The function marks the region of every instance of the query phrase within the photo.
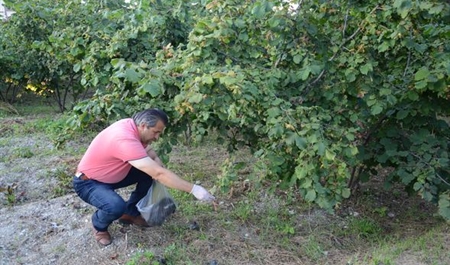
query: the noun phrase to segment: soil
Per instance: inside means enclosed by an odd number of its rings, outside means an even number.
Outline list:
[[[66,264],[70,265],[91,264],[125,264],[137,254],[147,250],[162,256],[170,245],[182,241],[193,248],[202,250],[202,257],[196,259],[201,264],[314,264],[311,260],[300,257],[293,251],[280,245],[268,246],[258,237],[259,227],[242,225],[238,229],[231,231],[224,227],[224,220],[215,220],[213,208],[210,212],[205,211],[195,220],[189,220],[177,212],[168,220],[167,225],[143,229],[132,226],[123,226],[117,223],[111,224],[110,231],[113,237],[113,242],[110,246],[102,247],[97,244],[93,237],[90,218],[94,208],[83,202],[72,192],[59,196],[55,192],[60,184],[58,176],[74,167],[80,157],[74,157],[55,150],[51,139],[43,133],[13,134],[8,126],[16,124],[25,126],[30,119],[3,119],[0,129],[0,171],[0,264],[8,265],[29,264]],[[357,201],[341,207],[339,215],[331,215],[317,209],[308,213],[298,213],[299,227],[306,222],[318,229],[322,226],[327,226],[331,221],[336,222],[351,214],[370,214],[362,201]],[[408,207],[423,207],[424,212],[435,211],[425,204],[412,204],[399,195],[394,199],[389,192],[379,192],[375,201],[379,200],[380,206],[389,203],[387,217],[395,219],[406,211]],[[320,264],[346,264],[356,254],[348,250],[336,248],[327,252],[328,259],[321,259]],[[407,252],[400,255],[395,264],[409,265],[423,265],[423,253]],[[430,218],[428,224],[421,219],[410,224],[409,231],[406,227],[403,233],[418,233],[438,223]],[[219,210],[225,211],[232,208],[237,202],[246,199],[237,195],[233,198],[219,198]],[[90,139],[78,139],[67,143],[67,148],[86,148]],[[277,199],[262,193],[261,207],[272,207],[277,203]],[[291,239],[291,243],[304,244],[309,240],[307,234],[300,234]],[[200,230],[215,239],[209,243],[195,236]],[[187,229],[191,231],[182,239],[176,234],[177,229]],[[336,238],[336,242],[343,244],[350,239]],[[387,222],[385,230],[394,229],[391,222]],[[14,194],[14,199],[9,195]]]

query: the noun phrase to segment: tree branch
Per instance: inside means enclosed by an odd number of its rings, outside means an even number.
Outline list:
[[[342,36],[344,40],[345,38],[345,33],[347,26],[348,16],[349,10],[347,10],[344,22],[344,26],[342,32]]]

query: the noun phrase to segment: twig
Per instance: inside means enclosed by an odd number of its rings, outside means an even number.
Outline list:
[[[344,22],[344,26],[342,32],[342,36],[344,40],[345,38],[345,30],[346,32],[348,18],[349,10],[347,10]]]
[[[125,250],[124,248],[125,252],[127,249],[128,243],[127,240],[128,242],[127,235],[129,233],[125,233]]]
[[[404,78],[406,76],[407,70],[409,67],[411,56],[411,51],[409,51],[408,54],[407,62],[403,75]]]

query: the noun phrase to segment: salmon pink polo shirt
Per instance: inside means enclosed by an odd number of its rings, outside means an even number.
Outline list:
[[[99,133],[90,144],[86,152],[79,163],[77,171],[82,172],[89,178],[105,183],[117,183],[125,178],[132,166],[127,161],[140,159],[148,156],[145,149],[146,145],[141,142],[139,136],[137,127],[131,117],[117,121]]]

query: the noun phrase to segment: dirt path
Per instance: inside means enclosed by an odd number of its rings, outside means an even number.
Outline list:
[[[0,251],[0,264],[40,264],[44,265],[59,264],[77,265],[82,264],[125,264],[138,249],[128,246],[128,238],[134,235],[145,233],[149,236],[156,235],[161,228],[154,228],[143,231],[132,227],[123,227],[118,224],[113,224],[110,229],[114,239],[113,244],[106,247],[101,247],[93,240],[90,218],[92,210],[90,206],[81,202],[76,195],[67,195],[55,199],[33,202],[13,207],[7,207],[0,209]]]

